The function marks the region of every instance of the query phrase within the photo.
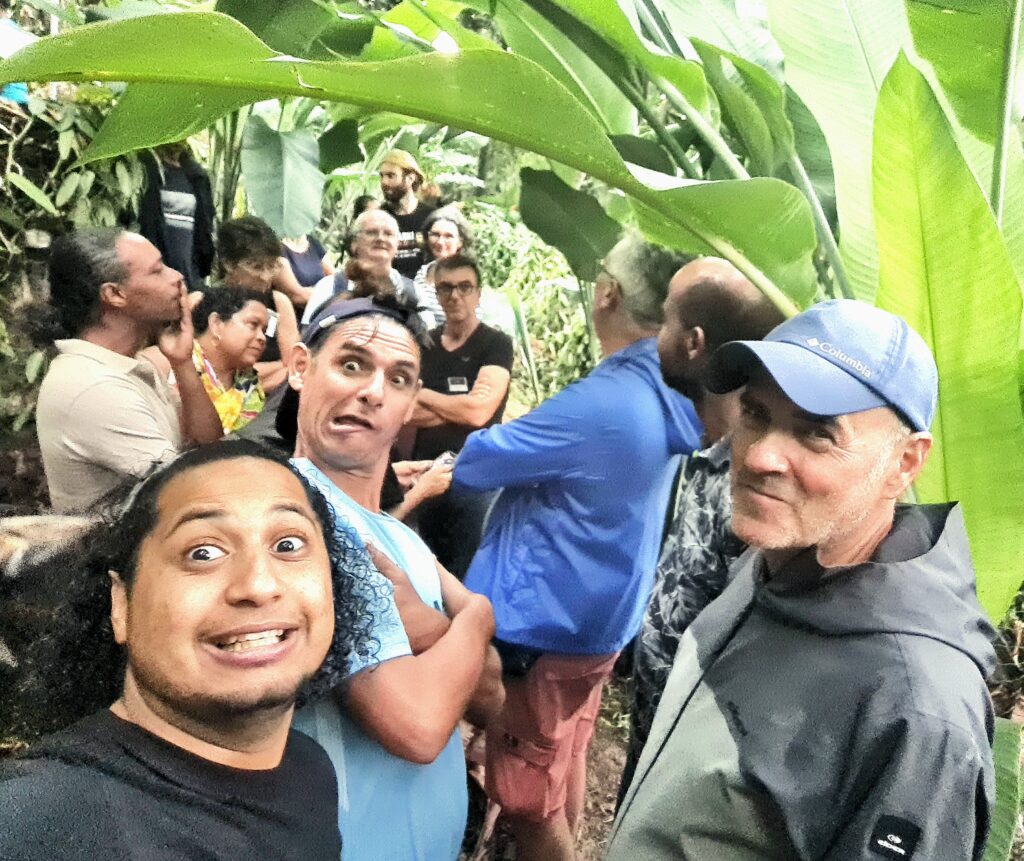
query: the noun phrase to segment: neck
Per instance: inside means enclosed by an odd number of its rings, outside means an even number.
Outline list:
[[[624,324],[618,327],[610,327],[608,332],[599,332],[598,337],[603,357],[607,357],[625,348],[642,339],[657,336],[658,328],[646,329],[633,324]]]
[[[128,320],[122,318],[112,319],[104,316],[96,325],[87,327],[79,334],[79,338],[125,356],[134,357],[138,352],[152,343],[155,333]]]
[[[122,697],[110,707],[113,713],[176,746],[204,759],[229,767],[251,770],[265,770],[275,768],[280,764],[285,749],[293,711],[293,705],[261,710],[253,714],[231,718],[216,726],[172,711],[158,698],[140,689],[129,666]]]
[[[202,350],[203,356],[213,369],[216,379],[224,388],[228,388],[234,384],[236,369],[228,364],[220,353],[217,345],[208,331],[199,337],[198,341]]]
[[[404,215],[411,213],[417,208],[418,200],[414,192],[410,189],[404,194],[402,198],[397,201],[393,204],[393,213]]]
[[[380,513],[380,495],[388,463],[387,452],[373,465],[364,469],[342,466],[334,466],[317,457],[304,442],[300,433],[296,442],[295,457],[308,458],[337,487],[358,504],[369,511],[376,513]]]
[[[446,318],[444,329],[444,336],[450,342],[458,344],[463,343],[478,327],[480,322],[476,315],[472,314],[465,319],[460,321],[455,321],[450,318]]]

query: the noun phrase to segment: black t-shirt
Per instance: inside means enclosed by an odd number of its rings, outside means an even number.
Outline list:
[[[283,760],[276,769],[261,771],[235,769],[202,759],[104,710],[45,740],[19,759],[0,763],[0,858],[33,861],[232,861],[251,858],[338,861],[341,850],[338,822],[336,778],[326,753],[310,738],[291,731]]]
[[[423,351],[421,363],[421,378],[425,388],[448,395],[466,394],[471,390],[482,367],[493,365],[511,371],[513,360],[513,344],[509,336],[481,322],[464,344],[456,350],[448,351],[441,344],[442,326],[431,331],[433,346]],[[419,428],[412,459],[432,459],[449,450],[458,452],[474,428],[451,424],[446,424],[435,427]],[[484,426],[489,426],[501,420],[507,399],[507,393],[493,415]]]
[[[392,211],[387,206],[383,207],[397,220],[400,233],[397,253],[392,265],[395,269],[408,278],[413,278],[425,261],[423,249],[425,245],[423,226],[428,216],[435,211],[435,208],[419,202],[415,210],[407,214],[398,214]]]

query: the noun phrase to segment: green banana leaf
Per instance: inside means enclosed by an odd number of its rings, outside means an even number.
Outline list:
[[[849,281],[857,297],[871,300],[877,287],[878,259],[871,205],[871,162],[872,132],[878,88],[901,46],[910,41],[903,6],[894,0],[768,0],[771,30],[785,54],[787,83],[794,89],[818,121],[831,150],[837,191],[840,248]]]
[[[811,257],[815,246],[814,228],[806,201],[794,187],[780,181],[762,180],[757,183],[678,183],[675,188],[661,189],[633,176],[594,117],[560,84],[537,65],[513,54],[490,50],[468,50],[452,56],[434,52],[386,62],[308,61],[277,55],[234,19],[215,13],[194,12],[86,26],[35,43],[0,64],[0,80],[104,80],[210,87],[252,98],[302,96],[388,110],[480,133],[533,151],[623,190],[657,217],[661,242],[681,246],[699,245],[735,263],[760,288],[771,291],[792,309],[813,294],[815,279]],[[124,152],[181,138],[165,126],[159,138],[147,126],[126,126],[119,141],[106,140],[106,153]],[[125,53],[124,44],[147,44],[145,53]],[[192,125],[196,118],[186,113],[178,117],[182,130]],[[732,201],[733,209],[718,209],[713,202],[724,197]]]
[[[580,44],[577,34],[560,29],[521,0],[481,0],[473,6],[490,13],[504,40],[513,52],[537,63],[565,86],[582,105],[604,126],[607,134],[629,134],[636,130],[636,111],[610,76]]]
[[[320,220],[324,178],[319,168],[320,155],[318,139],[311,129],[301,128],[283,132],[271,127],[263,116],[254,112],[249,117],[244,130],[241,156],[242,172],[253,213],[263,218],[280,237],[300,237],[315,229]]]
[[[596,280],[599,262],[620,237],[621,225],[606,214],[595,198],[566,184],[552,172],[523,168],[521,172],[520,209],[524,224],[536,233],[546,242],[562,251],[576,276],[583,281]]]
[[[1021,803],[1021,726],[1007,719],[997,718],[993,748],[996,784],[996,795],[989,837],[982,861],[1008,861],[1017,829]]]
[[[215,7],[216,11],[233,17],[249,29],[273,50],[297,56],[306,56],[313,43],[339,19],[324,5],[310,0],[217,0]]]
[[[676,37],[698,38],[707,43],[729,51],[759,65],[778,81],[783,81],[783,54],[765,22],[757,20],[748,13],[742,16],[738,13],[736,0],[633,0],[637,6],[645,2],[660,8]]]
[[[879,98],[874,139],[873,193],[880,258],[878,305],[902,316],[927,340],[935,355],[941,379],[938,410],[932,429],[935,445],[914,490],[920,502],[961,501],[971,543],[980,601],[993,622],[1001,620],[1020,586],[1024,570],[1024,421],[1017,389],[1017,353],[1021,327],[1022,293],[986,199],[957,146],[955,134],[925,76],[901,53],[884,82]]]

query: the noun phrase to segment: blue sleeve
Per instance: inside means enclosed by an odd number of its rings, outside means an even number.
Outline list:
[[[561,478],[581,477],[593,453],[590,438],[600,423],[593,414],[596,405],[600,409],[600,392],[587,392],[588,387],[577,382],[546,401],[529,413],[511,422],[480,430],[469,436],[456,462],[453,479],[456,484],[471,490],[485,490],[539,483]]]

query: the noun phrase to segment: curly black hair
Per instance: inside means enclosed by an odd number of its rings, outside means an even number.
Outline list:
[[[283,253],[281,241],[274,231],[264,220],[254,216],[244,216],[222,222],[217,230],[217,250],[220,273],[223,277],[223,264],[235,265],[252,258],[279,258]]]
[[[193,322],[196,335],[200,335],[206,332],[209,326],[209,317],[215,313],[226,322],[249,302],[256,302],[267,307],[270,301],[267,294],[254,290],[218,283],[203,292],[203,297],[192,313]]]
[[[24,645],[16,651],[12,682],[2,698],[0,733],[27,741],[64,728],[115,701],[121,694],[126,664],[125,651],[115,643],[110,621],[110,571],[118,572],[130,592],[142,543],[157,524],[159,496],[170,480],[186,471],[235,458],[257,458],[284,466],[297,475],[320,525],[331,563],[335,621],[334,637],[322,666],[300,693],[298,705],[315,700],[345,683],[352,654],[375,655],[379,645],[372,635],[372,607],[387,590],[359,537],[336,521],[335,514],[320,492],[296,472],[285,456],[247,440],[223,440],[184,453],[168,465],[158,466],[143,481],[117,489],[99,504],[93,524],[73,540],[51,553],[29,559],[0,584],[0,599],[21,602],[19,630],[5,633],[5,638]]]

